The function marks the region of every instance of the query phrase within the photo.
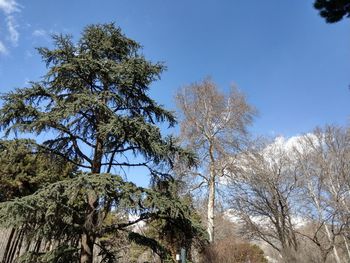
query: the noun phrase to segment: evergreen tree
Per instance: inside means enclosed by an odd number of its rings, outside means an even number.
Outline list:
[[[89,205],[87,200],[93,196],[98,199],[98,219],[94,228],[95,244],[98,245],[101,262],[117,262],[118,254],[113,251],[118,248],[118,244],[112,244],[107,240],[120,235],[126,235],[131,243],[149,247],[163,259],[169,257],[171,253],[156,237],[140,235],[132,226],[142,220],[148,220],[152,222],[156,220],[164,220],[170,229],[177,228],[179,236],[192,235],[201,229],[192,223],[191,212],[188,206],[184,205],[176,196],[163,194],[156,191],[135,186],[132,182],[125,182],[120,176],[107,174],[90,174],[82,173],[81,175],[55,183],[41,189],[34,194],[8,202],[2,203],[0,207],[0,223],[5,226],[10,226],[23,229],[26,237],[27,247],[35,244],[34,249],[24,254],[18,261],[28,263],[78,262],[79,254],[78,244],[82,234],[88,226],[86,222],[93,223],[88,221],[86,211]],[[47,253],[39,250],[44,243],[46,248],[56,244],[56,246]],[[128,218],[132,215],[133,219]]]
[[[167,187],[162,188],[158,187],[156,188],[157,192],[165,192],[163,193],[169,196],[176,197],[184,204],[191,209],[190,210],[186,217],[174,217],[169,220],[167,218],[157,217],[147,221],[145,233],[149,237],[151,237],[158,241],[161,245],[169,251],[173,259],[180,252],[180,248],[185,248],[187,252],[187,260],[192,260],[192,248],[201,252],[208,243],[207,234],[201,225],[203,225],[198,214],[193,206],[192,197],[188,194],[185,195],[181,194],[181,190],[185,187],[183,181],[178,180]],[[171,214],[171,209],[169,206],[167,213]]]
[[[40,152],[40,146],[36,144],[33,140],[24,140],[17,139],[13,140],[4,140],[0,141],[0,202],[4,202],[32,194],[39,189],[50,183],[51,183],[74,176],[75,172],[75,166],[64,161],[64,159],[55,155]],[[9,231],[9,235],[6,241],[6,245],[2,254],[1,263],[12,262],[15,254],[19,249],[18,245],[25,235],[23,229],[23,225],[12,225]]]
[[[33,140],[24,140],[17,139],[13,140],[4,140],[0,141],[0,202],[2,202],[32,194],[40,188],[47,184],[51,183],[74,176],[75,170],[75,166],[65,162],[64,159],[55,155],[40,152],[40,146],[36,144]]]
[[[194,164],[193,155],[179,148],[172,137],[163,138],[159,129],[156,125],[157,122],[168,122],[171,127],[176,122],[172,113],[164,109],[148,96],[149,85],[159,78],[164,68],[164,64],[148,62],[140,53],[140,45],[122,34],[121,29],[112,24],[86,26],[78,43],[73,43],[72,36],[54,35],[54,49],[42,48],[37,49],[49,69],[41,81],[31,83],[30,87],[19,89],[2,96],[3,105],[0,111],[0,124],[5,133],[24,133],[45,134],[51,138],[43,142],[42,149],[59,156],[94,176],[90,180],[104,182],[106,176],[101,173],[112,173],[112,168],[139,167],[146,167],[155,181],[166,177],[165,169],[171,167],[173,158],[180,158],[188,161],[188,164]],[[93,248],[100,235],[101,213],[103,214],[100,204],[105,198],[103,194],[99,195],[90,189],[95,187],[88,182],[84,183],[86,205],[79,204],[83,214],[79,226],[81,250],[80,255],[80,262],[89,263],[93,262]],[[157,206],[161,211],[162,202]],[[71,196],[61,202],[70,200]],[[137,160],[131,163],[128,159]]]
[[[345,17],[350,17],[350,1],[348,0],[316,0],[314,4],[314,6],[319,12],[321,16],[321,17],[325,18],[326,22],[330,23],[334,23],[339,21]]]

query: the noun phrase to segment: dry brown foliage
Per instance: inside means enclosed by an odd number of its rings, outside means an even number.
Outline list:
[[[244,263],[248,262],[253,263],[268,263],[267,259],[264,257],[264,253],[257,245],[253,245],[245,242],[238,242],[231,238],[226,238],[208,246],[204,252],[200,263]]]

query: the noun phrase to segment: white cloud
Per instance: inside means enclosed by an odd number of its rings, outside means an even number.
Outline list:
[[[16,12],[19,12],[20,9],[18,8],[20,7],[18,3],[14,0],[0,0],[0,9],[7,15],[9,15]]]
[[[0,0],[0,12],[3,12],[5,16],[6,20],[7,30],[7,34],[6,39],[8,39],[13,46],[17,46],[19,38],[18,25],[16,21],[15,14],[20,12],[20,5],[15,1],[17,0]],[[7,51],[7,49],[3,41],[2,40],[0,49],[0,53],[4,53],[4,50]]]
[[[36,37],[46,37],[47,35],[47,34],[46,30],[41,29],[37,29],[33,31],[32,35]]]
[[[275,138],[274,142],[269,145],[263,150],[263,154],[266,159],[278,159],[281,154],[287,155],[292,159],[295,157],[296,151],[300,153],[306,153],[312,150],[306,142],[306,140],[310,140],[315,146],[318,142],[318,139],[316,135],[312,133],[306,133],[308,134],[294,136],[287,138],[280,136]]]
[[[0,41],[0,54],[7,54],[7,50],[4,44]]]
[[[281,161],[286,160],[290,163],[291,167],[297,164],[298,160],[298,155],[305,153],[310,153],[314,150],[309,146],[311,145],[305,142],[308,141],[317,146],[319,145],[318,137],[313,133],[307,133],[307,134],[288,137],[279,136],[275,138],[272,142],[266,145],[259,149],[258,156],[249,152],[236,156],[232,159],[226,160],[228,159],[223,160],[226,162],[231,162],[227,165],[233,165],[241,170],[246,172],[250,171],[251,167],[250,163],[255,159],[258,161],[263,161],[267,165],[272,167]],[[229,180],[236,177],[228,170],[226,174],[229,176],[219,177],[219,183],[223,185],[227,185]]]
[[[17,24],[14,18],[14,16],[10,15],[7,18],[7,24],[9,35],[10,41],[11,41],[13,45],[17,45],[19,37],[19,32],[17,30],[18,25]]]
[[[224,213],[225,218],[234,223],[238,225],[243,225],[244,220],[242,218],[239,211],[234,209],[227,209]],[[270,228],[272,227],[271,222],[266,216],[250,216],[250,220],[255,224],[259,226],[264,227]],[[293,226],[297,228],[301,228],[308,224],[308,219],[296,215],[292,215],[291,218],[291,222]]]

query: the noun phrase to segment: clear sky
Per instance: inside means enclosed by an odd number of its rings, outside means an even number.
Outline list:
[[[50,46],[50,33],[71,33],[77,39],[84,26],[93,23],[114,22],[121,27],[127,36],[136,40],[144,46],[143,53],[152,61],[164,61],[168,68],[161,80],[153,85],[152,96],[160,103],[171,109],[175,109],[173,97],[178,87],[198,81],[209,75],[224,91],[232,84],[236,85],[247,95],[249,102],[258,109],[259,115],[250,131],[256,135],[278,135],[291,136],[310,131],[316,126],[327,124],[348,125],[350,109],[350,31],[349,20],[344,20],[336,24],[326,24],[312,6],[313,0],[295,0],[291,1],[271,0],[117,0],[61,0],[57,1],[39,0],[0,0],[0,88],[2,93],[17,87],[23,87],[28,80],[37,80],[45,73],[45,68],[34,48],[40,46]]]

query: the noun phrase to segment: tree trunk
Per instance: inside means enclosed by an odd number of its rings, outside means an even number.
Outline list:
[[[210,171],[209,186],[208,184],[209,189],[208,198],[208,205],[207,218],[208,222],[207,226],[207,230],[209,237],[209,241],[210,243],[214,242],[214,216],[215,196],[215,187],[216,177],[214,164],[215,164],[214,152],[214,148],[212,143],[210,143],[209,150],[210,163],[209,165]]]
[[[36,242],[33,250],[35,253],[39,253],[40,251],[42,241],[43,240],[39,237]]]
[[[95,241],[96,238],[94,234],[94,230],[98,223],[98,214],[97,210],[98,202],[98,197],[91,193],[88,195],[89,203],[89,211],[87,212],[87,216],[85,224],[85,229],[82,235],[81,236],[81,248],[80,263],[92,263],[93,261],[93,253]]]
[[[332,241],[332,237],[327,225],[328,224],[325,224],[325,228],[329,242],[332,242],[333,245],[333,251],[336,263],[341,263],[337,250],[333,241]]]
[[[93,235],[87,233],[83,233],[81,239],[81,250],[80,263],[93,263],[93,249],[95,241]]]
[[[342,235],[345,245],[348,257],[349,263],[350,261],[350,252],[347,240],[345,236],[343,235]]]
[[[209,187],[208,199],[208,203],[207,220],[208,220],[207,225],[207,230],[209,237],[209,241],[210,243],[214,242],[214,216],[215,196],[215,173],[214,168],[212,163],[210,166],[210,170]]]
[[[15,256],[15,258],[18,258],[20,256],[21,252],[22,245],[24,238],[25,234],[24,236],[24,232],[22,232],[22,233],[19,240],[18,248],[17,252]]]
[[[15,241],[12,246],[10,250],[10,254],[9,252],[8,256],[5,261],[7,263],[12,263],[14,259],[16,251],[17,251],[19,242],[22,236],[23,232],[22,228],[21,230],[17,231],[16,232],[15,237]]]
[[[15,249],[18,239],[19,231],[17,230],[15,230],[14,235],[12,238],[12,240],[11,244],[9,248],[9,250],[3,262],[6,263],[10,263],[11,257],[14,252],[13,252]]]
[[[16,228],[11,228],[10,235],[8,238],[6,247],[4,252],[2,261],[0,262],[5,263],[6,261],[6,259],[9,253],[13,238],[14,235],[16,230],[14,229]]]
[[[98,223],[98,213],[97,209],[98,205],[98,198],[94,193],[89,193],[88,198],[89,208],[88,208],[86,221],[84,225],[85,226],[85,230],[81,237],[81,246],[80,263],[93,263],[93,254],[94,246],[96,238],[94,234],[94,230]],[[96,140],[96,143],[94,155],[91,172],[94,174],[99,174],[101,171],[101,165],[103,154],[103,141],[99,136]],[[98,123],[98,118],[96,118],[96,119]]]

